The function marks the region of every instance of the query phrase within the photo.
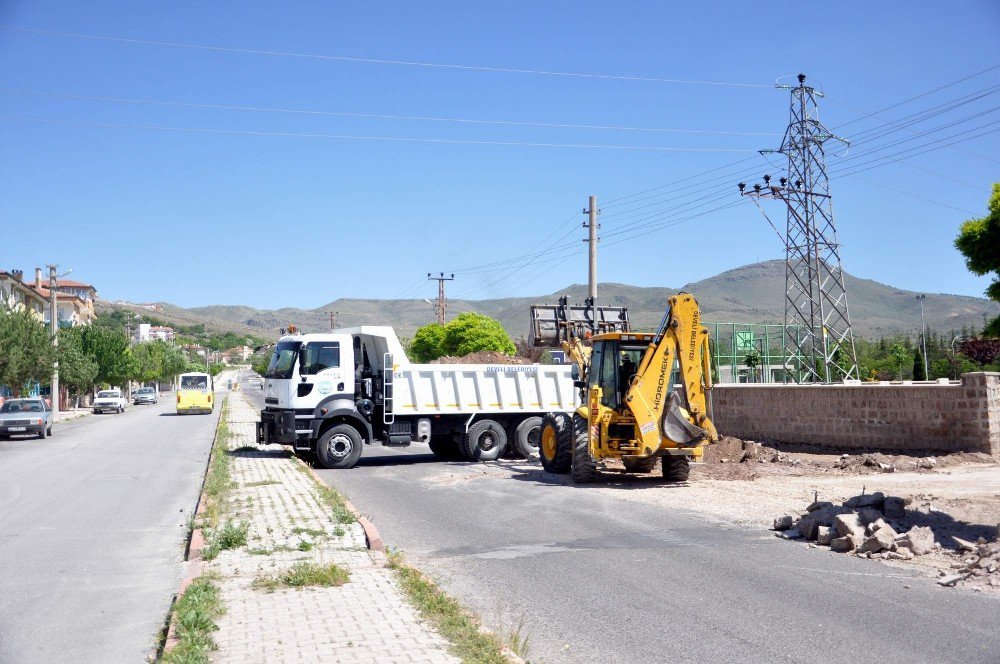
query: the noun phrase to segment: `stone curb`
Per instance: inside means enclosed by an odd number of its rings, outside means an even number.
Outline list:
[[[377,529],[373,523],[361,514],[359,510],[348,500],[344,499],[345,506],[357,519],[358,523],[364,530],[369,549],[385,553],[385,545]],[[313,467],[306,463],[296,455],[291,458],[301,464],[307,471],[314,481],[321,485],[328,486],[319,476]]]
[[[170,607],[168,628],[160,658],[175,647],[179,641],[175,634],[176,628],[173,619],[173,608],[176,601],[201,574],[202,568],[201,552],[205,545],[204,534],[202,528],[193,528],[190,533],[186,550],[187,573],[180,583],[179,589]],[[194,515],[195,523],[204,512],[205,506],[204,483],[211,465],[212,456],[210,455],[205,468],[205,472],[199,494],[199,498]],[[213,451],[218,433],[218,425],[221,421],[222,415],[220,411],[220,419],[213,436],[212,445]]]

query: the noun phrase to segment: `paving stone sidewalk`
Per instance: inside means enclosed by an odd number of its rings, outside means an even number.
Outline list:
[[[220,648],[211,657],[217,663],[380,662],[460,662],[446,651],[448,644],[430,625],[422,621],[405,599],[394,574],[369,554],[363,529],[357,523],[339,524],[310,474],[279,445],[256,446],[254,429],[259,415],[241,393],[233,393],[228,400],[229,447],[232,457],[230,468],[235,485],[224,519],[249,524],[247,547],[223,551],[213,560],[206,563],[204,571],[217,573],[226,611],[217,621],[220,630],[213,635]],[[335,563],[350,570],[350,582],[334,588],[284,589],[269,593],[250,588],[255,576],[276,574],[303,560],[322,564]]]

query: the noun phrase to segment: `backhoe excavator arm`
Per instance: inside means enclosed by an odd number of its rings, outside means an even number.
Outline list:
[[[661,448],[695,447],[703,442],[714,442],[719,438],[708,410],[708,391],[712,388],[709,356],[708,331],[700,324],[700,310],[693,296],[682,293],[669,299],[669,305],[656,335],[647,347],[624,401],[635,419],[640,438],[640,449],[643,456],[655,455]],[[670,393],[670,382],[675,358],[679,363],[681,388]]]

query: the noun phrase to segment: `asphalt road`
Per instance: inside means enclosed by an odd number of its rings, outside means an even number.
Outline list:
[[[778,540],[768,533],[719,522],[697,513],[669,511],[622,500],[552,479],[532,464],[510,464],[506,472],[483,474],[477,464],[439,462],[423,444],[406,448],[367,447],[355,470],[318,472],[325,481],[342,492],[375,523],[387,545],[400,548],[411,562],[440,581],[444,588],[501,630],[521,623],[530,638],[529,657],[534,663],[583,662],[632,663],[652,662],[814,662],[821,661],[1000,662],[1000,600],[959,589],[943,589],[915,573]],[[248,387],[247,394],[260,405],[260,392]]]
[[[175,416],[170,394],[154,406],[130,406],[124,414],[94,415],[54,426],[54,436],[45,440],[22,439],[0,442],[0,663],[103,662],[143,662],[152,649],[183,574],[182,562],[187,523],[196,506],[218,413],[208,416]]]

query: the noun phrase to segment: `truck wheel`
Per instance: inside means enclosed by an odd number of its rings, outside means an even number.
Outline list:
[[[430,450],[434,455],[443,460],[461,460],[463,456],[459,448],[459,444],[454,438],[453,434],[449,433],[445,434],[432,434],[429,443]]]
[[[569,471],[571,463],[573,440],[573,434],[570,417],[562,413],[548,413],[543,416],[540,429],[539,456],[543,467],[546,472],[557,474],[563,474]]]
[[[514,431],[513,442],[513,447],[520,455],[529,460],[534,460],[539,458],[539,449],[542,419],[540,416],[534,416],[523,419],[517,426]]]
[[[347,424],[340,424],[332,427],[322,434],[317,443],[316,454],[318,464],[324,468],[346,469],[351,468],[356,464],[362,453],[362,439],[355,428]]]
[[[625,471],[632,473],[648,473],[652,471],[655,465],[656,457],[634,458],[626,457],[622,459]]]
[[[690,472],[689,460],[687,456],[668,456],[666,455],[662,457],[662,474],[664,479],[669,482],[684,482],[688,480]]]
[[[591,456],[589,448],[589,430],[588,422],[579,415],[574,415],[573,422],[574,444],[572,458],[572,478],[575,483],[592,483],[596,477],[596,460]]]
[[[490,419],[482,419],[470,426],[466,435],[461,438],[460,450],[466,459],[476,461],[490,461],[498,459],[503,453],[507,445],[507,435],[500,423]]]

